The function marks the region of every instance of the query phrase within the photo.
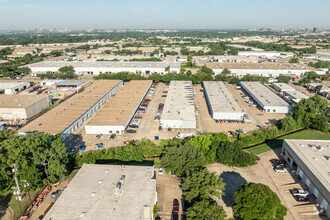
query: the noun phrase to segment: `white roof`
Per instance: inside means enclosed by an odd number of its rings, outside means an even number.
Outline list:
[[[290,105],[281,98],[274,93],[259,82],[241,82],[240,84],[247,90],[264,106],[288,106]]]
[[[205,91],[206,92],[211,106],[213,110],[213,112],[238,112],[243,113],[242,109],[241,109],[228,90],[223,82],[219,81],[204,81],[203,83]]]
[[[330,167],[329,165],[330,161],[326,159],[330,157],[330,140],[299,140],[293,139],[287,140],[288,139],[284,140],[292,150],[323,185],[330,193]]]
[[[54,205],[43,219],[47,220],[51,219],[55,220],[59,219],[64,220],[79,219],[83,215],[83,219],[94,220],[109,220],[107,219],[118,220],[144,219],[145,206],[153,206],[156,195],[156,180],[152,179],[154,176],[154,169],[150,166],[126,166],[123,168],[119,165],[106,165],[84,164],[65,190],[56,201]],[[120,187],[116,186],[124,174],[125,176]]]
[[[273,83],[274,87],[278,87],[277,88],[281,90],[279,91],[295,91],[295,89],[286,83]]]
[[[104,68],[108,67],[113,68],[149,68],[147,67],[154,68],[165,68],[169,66],[171,67],[169,68],[180,68],[180,63],[168,62],[144,62],[134,61],[136,62],[130,61],[121,62],[113,61],[97,61],[93,62],[83,61],[42,61],[44,62],[40,62],[27,65],[28,67],[33,68],[38,68],[42,67],[47,68],[51,67],[60,68],[66,66],[72,66],[75,68]]]
[[[292,99],[298,99],[296,100],[304,99],[308,99],[309,97],[301,92],[297,90],[293,90],[295,91],[287,91],[284,93],[290,96],[294,98]]]
[[[11,89],[13,89],[17,87],[29,86],[31,84],[28,82],[0,82],[0,90]]]
[[[194,97],[192,85],[192,81],[171,81],[169,89],[161,118],[163,120],[196,120],[195,114]]]

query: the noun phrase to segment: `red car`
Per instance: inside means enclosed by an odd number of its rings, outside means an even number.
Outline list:
[[[173,202],[173,210],[171,211],[178,213],[179,211],[179,203],[177,199],[174,199]]]

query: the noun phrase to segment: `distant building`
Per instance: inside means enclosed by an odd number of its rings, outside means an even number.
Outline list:
[[[226,63],[258,63],[258,58],[254,56],[253,57],[249,56],[243,56],[227,55],[223,56],[219,55],[221,56],[215,56],[211,58],[211,62]]]
[[[10,62],[8,60],[0,60],[0,65],[6,65]]]
[[[102,73],[109,73],[128,72],[140,74],[146,76],[156,73],[160,74],[164,74],[168,72],[176,73],[180,73],[180,63],[174,62],[138,62],[127,61],[123,62],[111,61],[87,62],[71,61],[45,61],[36,63],[27,65],[26,66],[30,68],[33,75],[40,73],[51,72],[57,72],[59,68],[66,66],[73,66],[75,71],[77,75],[98,75]],[[169,70],[166,69],[169,68]]]
[[[296,140],[292,139],[290,140],[284,140],[281,154],[284,159],[287,163],[292,169],[292,172],[294,172],[308,188],[308,190],[314,197],[319,205],[320,212],[325,212],[330,219],[330,182],[329,167],[330,157],[330,140]]]
[[[290,52],[286,52],[268,51],[238,51],[238,55],[241,56],[253,56],[265,58],[278,57],[285,56],[289,57],[293,57],[294,55],[294,54]]]
[[[313,33],[318,33],[320,31],[318,27],[314,27],[313,29]]]
[[[82,167],[71,181],[68,186],[59,196],[55,203],[44,217],[45,220],[68,219],[103,220],[130,220],[134,219],[145,220],[151,220],[155,218],[153,215],[153,208],[157,201],[156,180],[155,172],[153,166],[131,166],[84,164]]]
[[[30,87],[30,83],[28,82],[0,82],[0,94],[13,94],[18,93]]]

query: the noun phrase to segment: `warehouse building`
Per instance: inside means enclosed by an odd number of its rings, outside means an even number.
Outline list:
[[[318,204],[321,212],[324,211],[330,219],[330,177],[329,173],[330,147],[330,140],[297,140],[291,139],[289,140],[284,140],[281,154],[284,159],[290,167],[291,167],[301,180],[303,182],[307,185],[310,193],[315,197]]]
[[[284,99],[290,103],[291,102],[295,104],[299,104],[299,102],[303,99],[308,99],[309,97],[301,92],[297,90],[293,90],[295,91],[287,91],[283,92],[284,98]]]
[[[255,100],[264,111],[266,113],[290,113],[291,111],[291,106],[286,102],[259,82],[240,82],[240,84],[245,91]]]
[[[60,104],[36,119],[25,125],[25,126],[18,130],[19,134],[24,135],[30,133],[39,132],[43,132],[52,134],[56,134],[60,133],[64,139],[67,137],[86,121],[101,105],[113,95],[114,95],[119,88],[123,85],[123,81],[117,80],[102,80],[98,81],[94,81],[92,84],[85,88],[85,90],[80,93],[78,93]]]
[[[282,93],[283,92],[291,91],[295,91],[295,89],[286,83],[272,83],[272,87],[277,91]]]
[[[194,94],[191,81],[171,81],[169,88],[162,115],[160,121],[161,125],[165,128],[191,128],[196,129],[196,121],[194,99]]]
[[[147,76],[156,73],[160,74],[164,74],[168,72],[176,73],[180,73],[180,63],[170,62],[138,62],[127,61],[123,62],[111,61],[103,61],[89,62],[81,61],[83,62],[75,61],[44,61],[36,63],[27,65],[26,66],[30,68],[33,75],[40,73],[51,72],[57,72],[59,68],[66,66],[73,66],[76,74],[79,75],[98,75],[102,73],[112,73],[125,72],[138,73],[144,76]]]
[[[277,63],[206,63],[207,67],[212,69],[215,75],[220,74],[226,68],[230,70],[232,76],[242,77],[248,74],[261,76],[268,77],[276,77],[284,75],[297,77],[298,78],[304,76],[305,72],[314,71],[318,74],[323,75],[326,73],[323,71],[321,71],[312,67],[307,66],[297,65],[286,63],[287,64]]]
[[[203,84],[204,92],[208,107],[211,115],[213,119],[218,120],[230,120],[239,121],[243,120],[243,115],[246,113],[241,109],[236,101],[230,93],[223,82],[219,81],[204,81]]]
[[[15,94],[20,92],[30,87],[30,82],[0,82],[0,94]]]
[[[285,52],[269,51],[238,51],[238,55],[245,56],[249,56],[264,57],[268,58],[273,57],[282,57],[280,56],[293,57],[294,55],[294,53],[289,52]]]
[[[211,62],[226,63],[258,63],[258,58],[256,57],[247,56],[229,55],[218,55],[220,56],[215,56],[211,58]]]
[[[116,134],[120,135],[123,134],[140,105],[149,89],[152,83],[152,80],[137,80],[124,83],[121,89],[117,92],[115,96],[111,97],[98,113],[91,119],[85,127],[86,134]]]
[[[51,100],[50,96],[41,94],[39,95],[0,95],[0,120],[26,120],[36,115],[51,105]]]
[[[157,201],[156,180],[153,166],[95,165],[97,164],[84,164],[59,197],[43,219],[46,220],[68,219],[105,220],[130,220],[134,219],[147,220],[151,220],[155,218],[153,215],[153,208]]]

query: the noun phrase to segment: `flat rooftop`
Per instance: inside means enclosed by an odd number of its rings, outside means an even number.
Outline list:
[[[43,219],[47,220],[51,219],[55,220],[58,219],[65,220],[80,219],[83,215],[83,219],[94,220],[118,220],[145,219],[144,212],[144,206],[150,206],[154,204],[156,195],[156,181],[154,178],[154,168],[151,166],[130,166],[108,165],[84,164],[69,184]],[[118,193],[116,186],[124,174],[125,178]],[[152,213],[153,207],[150,208]]]
[[[41,62],[25,65],[31,68],[38,68],[42,67],[46,68],[53,67],[58,68],[66,66],[72,66],[75,68],[129,68],[165,68],[169,66],[171,67],[169,68],[180,68],[180,63],[170,62],[145,62],[135,61],[137,62],[129,61],[118,62],[114,61],[98,61],[94,62],[84,61],[43,61]]]
[[[286,139],[285,141],[294,152],[303,162],[308,168],[324,186],[330,193],[330,169],[329,162],[328,158],[330,157],[330,140],[305,140],[289,139],[291,140]]]
[[[69,86],[67,87],[71,86],[74,87],[72,86],[76,87],[81,86],[86,83],[83,81],[58,81],[60,82],[55,82],[55,84],[53,85],[61,87]]]
[[[213,69],[221,69],[225,68],[232,69],[252,69],[271,70],[297,70],[316,71],[320,71],[312,67],[307,66],[297,65],[286,63],[206,63],[207,67]]]
[[[22,86],[26,86],[31,83],[27,82],[0,82],[0,90],[10,89]]]
[[[161,118],[163,120],[196,120],[195,111],[194,98],[194,94],[191,81],[171,81],[170,84],[162,115]]]
[[[218,55],[220,56],[215,56],[212,58],[217,59],[249,59],[253,60],[257,59],[256,57],[243,55]]]
[[[102,98],[104,95],[122,81],[118,80],[101,80],[99,81],[92,81],[92,84],[85,88],[85,90],[72,96],[72,97],[63,102],[49,111],[27,124],[17,131],[20,133],[24,133],[43,132],[53,134],[61,133]]]
[[[241,86],[242,84],[248,91],[254,95],[256,99],[258,99],[260,103],[261,103],[265,106],[289,106],[289,104],[266,87],[260,83],[258,82],[241,82]]]
[[[204,81],[203,84],[204,84],[204,88],[206,92],[211,106],[213,110],[213,112],[237,112],[242,113],[243,111],[228,90],[223,82],[219,81]]]
[[[96,114],[86,125],[106,125],[110,126],[115,125],[120,125],[124,126],[140,101],[152,82],[151,80],[133,80],[126,83],[116,92],[116,95],[111,97],[102,107],[100,111],[96,113]]]
[[[293,90],[295,91],[285,91],[285,93],[293,97],[295,98],[293,99],[308,99],[309,97],[301,92],[297,90]]]
[[[291,91],[295,91],[295,89],[286,83],[273,83],[273,85],[281,89],[281,91],[286,91],[284,92]]]
[[[12,94],[8,95],[4,94],[1,94],[0,97],[0,108],[25,108],[47,97],[49,95],[43,94],[36,95],[32,94],[23,95],[17,94]]]

